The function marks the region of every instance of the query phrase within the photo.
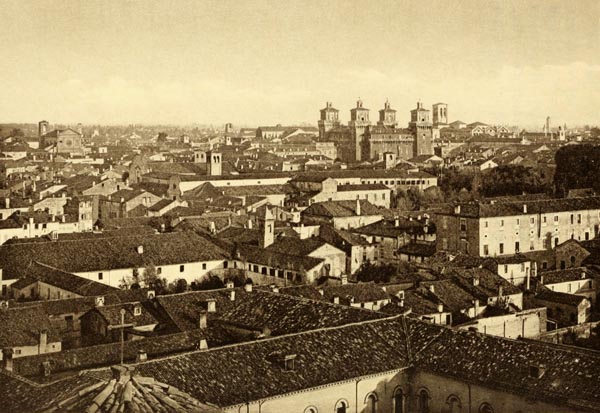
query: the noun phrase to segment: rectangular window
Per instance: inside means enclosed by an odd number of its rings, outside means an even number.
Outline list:
[[[578,214],[577,217],[577,223],[580,224],[581,224],[581,214]]]
[[[517,240],[515,243],[515,253],[518,253],[519,252],[520,244]]]
[[[500,222],[500,226],[503,227],[504,225],[504,220],[501,220]]]
[[[504,245],[505,244],[501,243],[499,245],[499,253],[502,254],[504,253]]]
[[[207,266],[207,264],[206,263],[202,263],[202,269],[205,270],[206,270]]]
[[[530,223],[533,224],[535,224],[535,218],[533,217],[530,218]]]
[[[545,216],[543,216],[543,223],[546,223],[547,221],[547,217]]]
[[[162,272],[162,267],[158,267],[157,270],[157,274],[159,274],[159,276]]]
[[[559,219],[558,215],[555,215],[554,218],[554,222],[557,223],[558,223]]]
[[[179,271],[182,272],[184,272],[184,265],[180,265]]]
[[[487,244],[486,244],[484,245],[483,246],[483,255],[485,256],[489,255],[489,249]]]
[[[516,223],[518,225],[520,225],[520,220],[521,219],[517,218]]]
[[[460,231],[466,231],[467,227],[467,224],[466,219],[461,218],[460,221]]]
[[[488,221],[484,221],[484,227],[487,228],[488,228]]]
[[[504,272],[507,273],[508,273],[508,265],[504,265]]]
[[[100,272],[98,274],[98,280],[103,280],[103,274],[104,273]]]

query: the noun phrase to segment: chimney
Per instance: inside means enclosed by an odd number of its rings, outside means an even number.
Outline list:
[[[234,282],[232,281],[227,281],[226,286],[227,289],[231,289],[234,288]]]
[[[64,223],[66,222],[66,217],[67,216],[63,215],[61,217],[61,222]]]
[[[137,253],[141,255],[142,253],[143,255],[144,249],[143,245],[139,245],[137,248]]]
[[[530,274],[531,270],[527,272],[526,281],[526,290],[529,291],[530,289],[530,278],[531,278]]]
[[[209,224],[209,232],[213,233],[212,234],[216,233],[216,226],[214,221],[211,221]]]
[[[147,361],[147,354],[145,350],[141,349],[139,349],[137,354],[136,357],[136,363]]]
[[[253,224],[252,219],[248,219],[247,227],[248,229],[252,229],[253,228]]]
[[[444,309],[444,307],[442,303],[439,303],[437,307],[439,313],[442,313]]]
[[[46,352],[48,335],[47,330],[43,329],[45,330],[40,330],[39,335],[39,346],[38,353],[41,354]]]
[[[2,350],[3,356],[3,360],[4,370],[13,372],[13,349],[11,348],[5,348]]]
[[[525,213],[526,215],[527,211],[527,204],[523,204],[523,213]]]
[[[400,222],[398,217],[396,217],[394,221],[394,225],[395,227],[399,227],[400,224],[398,223]]]
[[[95,306],[99,307],[104,306],[104,296],[97,296],[95,300]]]
[[[203,310],[201,310],[199,315],[198,328],[201,329],[206,329],[207,327],[207,311]]]
[[[198,344],[198,349],[200,350],[204,350],[208,349],[208,345],[206,339],[200,339],[199,343]]]
[[[274,293],[279,293],[279,288],[274,284],[272,285],[271,286],[271,291]]]
[[[338,304],[340,303],[339,300],[339,296],[334,296],[333,298],[333,302],[334,304]]]
[[[435,293],[435,287],[432,283],[429,287],[429,291],[432,293]]]
[[[324,296],[324,289],[320,288],[318,291],[321,296]]]
[[[475,276],[474,276],[472,280],[472,285],[475,286],[479,286],[479,277]]]
[[[236,294],[235,290],[231,290],[230,293],[230,301],[235,301],[235,294]]]
[[[49,361],[45,361],[41,363],[42,371],[42,375],[45,377],[49,377],[51,374],[51,365]]]
[[[477,316],[479,312],[479,301],[480,300],[476,299],[474,301],[473,299],[474,309],[474,317],[478,317]]]
[[[358,198],[356,201],[356,215],[359,216],[361,215],[361,208],[360,201]]]
[[[454,209],[455,214],[457,214],[457,215],[461,213],[461,207],[460,205],[456,205]]]
[[[404,298],[400,298],[399,302],[399,306],[403,308],[404,306]]]
[[[586,273],[587,272],[583,271],[581,273],[581,279],[585,279],[586,277]]]
[[[342,275],[341,278],[341,285],[346,285],[348,284],[348,280],[347,275]]]
[[[10,197],[5,197],[5,208],[8,209],[10,208]]]
[[[207,311],[210,313],[215,313],[216,311],[216,300],[214,299],[209,299],[205,302],[207,302]]]
[[[147,299],[153,299],[155,296],[155,291],[153,290],[148,290],[147,293]]]
[[[542,275],[540,275],[540,284],[543,285],[544,285],[544,276]]]
[[[503,296],[503,286],[501,285],[499,285],[498,290],[498,297],[500,300]]]
[[[246,283],[244,286],[244,288],[245,292],[249,293],[252,292],[253,286],[253,284],[251,283]]]

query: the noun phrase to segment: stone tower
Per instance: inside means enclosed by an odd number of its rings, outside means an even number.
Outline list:
[[[385,104],[383,109],[379,110],[379,120],[376,125],[390,127],[394,128],[397,124],[396,119],[396,110],[392,109],[391,108],[389,101],[386,100]]]
[[[367,127],[371,125],[369,118],[369,109],[363,107],[363,102],[359,99],[356,107],[351,109],[351,119],[348,124],[350,128],[355,150],[355,160],[359,162],[362,158],[362,142],[364,138],[364,134]]]
[[[319,134],[319,139],[324,139],[329,131],[335,128],[340,126],[339,117],[339,111],[333,107],[331,102],[326,102],[326,107],[320,110],[320,118],[318,122]]]
[[[422,102],[417,102],[417,108],[412,110],[411,111],[411,120],[409,123],[409,128],[412,132],[414,136],[413,156],[416,156],[426,154],[433,154],[432,141],[432,124],[430,120],[430,111],[424,108]]]
[[[222,154],[219,152],[211,151],[206,153],[207,165],[207,174],[211,176],[220,176],[222,173]]]
[[[267,206],[265,209],[265,213],[263,216],[259,216],[258,219],[259,227],[262,232],[262,236],[259,240],[259,247],[266,248],[274,243],[274,236],[275,218],[272,212],[271,212]]]
[[[447,113],[448,105],[444,103],[437,103],[433,105],[433,127],[442,127],[448,125],[448,115]]]

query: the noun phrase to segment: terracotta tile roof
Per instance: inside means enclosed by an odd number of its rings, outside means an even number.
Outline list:
[[[39,281],[74,293],[81,296],[96,296],[109,294],[117,290],[116,288],[91,280],[54,268],[34,262],[25,271],[26,276],[12,284],[11,288],[21,289]]]
[[[91,413],[109,411],[140,412],[164,412],[169,411],[203,413],[217,413],[221,411],[217,407],[205,404],[200,402],[188,394],[166,384],[160,382],[149,376],[143,376],[136,373],[132,368],[123,366],[116,366],[112,368],[114,373],[113,378],[101,380],[80,390],[68,392],[53,401],[45,411],[49,413],[54,411],[67,412],[86,412]]]
[[[47,343],[60,341],[59,337],[55,330],[50,322],[48,313],[40,306],[29,306],[27,307],[12,307],[0,310],[0,348],[23,346],[34,346],[39,344],[39,335],[41,330],[46,330],[48,334]]]
[[[324,202],[314,203],[307,208],[302,212],[302,215],[323,216],[331,218],[336,217],[349,217],[356,216],[356,201],[326,201]],[[377,207],[366,200],[360,200],[361,215],[381,215],[384,213],[382,208]]]
[[[302,256],[294,255],[272,251],[246,244],[239,244],[237,247],[241,260],[253,264],[258,264],[290,271],[303,272],[311,270],[323,262],[323,259],[306,256]]]
[[[86,239],[40,243],[0,245],[0,265],[4,270],[4,277],[8,279],[20,277],[31,261],[36,261],[69,272],[100,271],[121,268],[143,267],[151,263],[155,265],[186,264],[184,263],[227,259],[228,254],[220,248],[206,239],[190,232],[177,232],[143,236]],[[143,246],[143,253],[138,253],[137,246]]]
[[[381,286],[372,282],[366,283],[350,283],[343,285],[333,285],[323,287],[325,298],[330,302],[332,302],[334,297],[339,297],[340,304],[350,305],[352,302],[357,303],[362,303],[373,302],[383,300],[389,300],[390,296],[383,290]]]
[[[552,291],[546,288],[545,288],[535,294],[535,299],[540,300],[558,303],[570,305],[574,306],[578,306],[582,301],[587,299],[585,297],[573,294]]]
[[[595,271],[589,268],[580,267],[578,268],[573,268],[550,271],[547,271],[540,274],[540,276],[543,276],[543,285],[553,284],[572,281],[592,279],[598,277],[599,274]]]

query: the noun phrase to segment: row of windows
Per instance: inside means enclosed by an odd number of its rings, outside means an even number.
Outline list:
[[[582,215],[580,214],[574,215],[576,214],[571,214],[569,220],[571,225],[576,223],[581,224],[582,222]],[[536,220],[535,217],[529,217],[529,224],[535,224]],[[554,214],[553,219],[554,224],[559,222],[559,216]],[[542,216],[542,223],[547,223],[547,216]],[[503,227],[506,220],[502,219],[500,221],[500,226]],[[488,229],[489,221],[484,221],[484,227]],[[516,225],[520,225],[521,221],[519,217],[516,220]],[[600,212],[599,215],[600,218]]]
[[[417,413],[430,413],[430,395],[426,389],[420,389],[417,394]],[[394,393],[392,398],[393,402],[393,413],[405,413],[405,395],[402,389],[398,388]],[[450,395],[445,402],[447,407],[444,411],[451,413],[459,413],[463,411],[462,402],[458,396],[454,395]],[[362,411],[365,413],[378,413],[378,397],[376,393],[372,391],[365,399],[366,408]],[[348,401],[342,399],[337,402],[335,406],[335,413],[348,413],[349,409],[349,405]],[[489,403],[485,402],[479,406],[478,413],[495,413],[493,408]],[[313,406],[308,406],[303,413],[318,413],[318,409]]]

